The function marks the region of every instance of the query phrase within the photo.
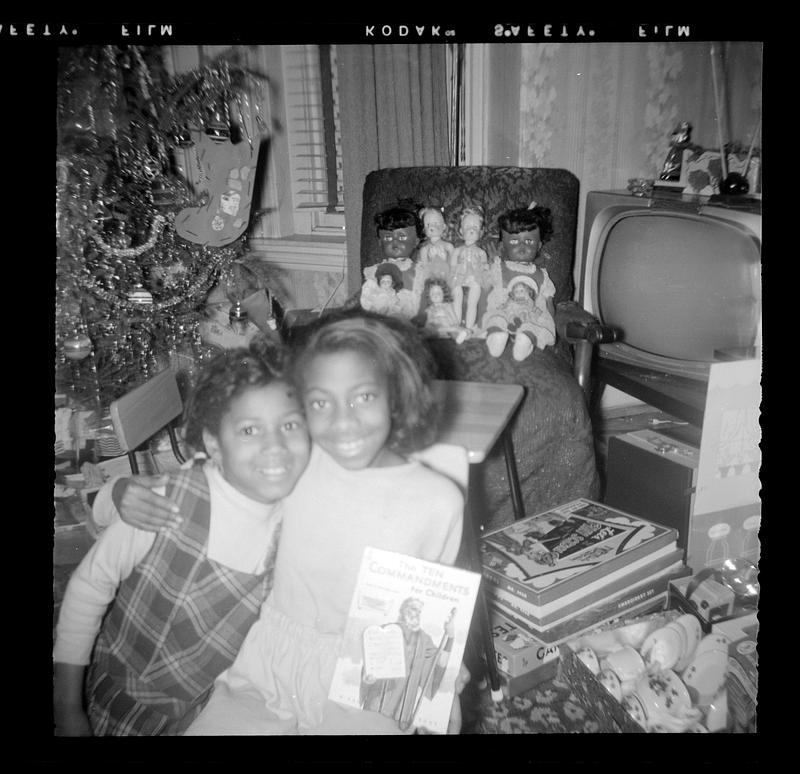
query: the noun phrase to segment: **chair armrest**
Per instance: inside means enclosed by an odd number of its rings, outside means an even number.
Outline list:
[[[588,402],[590,402],[592,385],[591,378],[591,365],[595,344],[613,342],[619,337],[619,331],[613,327],[601,324],[599,320],[574,301],[566,301],[559,304],[556,309],[556,327],[559,335],[573,346],[573,371],[576,379],[584,391]]]

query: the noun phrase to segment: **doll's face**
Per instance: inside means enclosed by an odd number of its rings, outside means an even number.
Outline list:
[[[381,289],[385,290],[389,290],[393,289],[393,281],[391,275],[387,274],[383,274],[379,280],[379,285]]]
[[[510,297],[516,301],[526,301],[532,299],[534,296],[533,289],[521,282],[517,282],[512,288],[510,292]]]
[[[433,211],[425,214],[423,221],[424,232],[427,238],[433,241],[438,241],[442,236],[445,229],[445,225],[443,217],[441,213],[437,211]]]
[[[396,260],[409,257],[418,244],[418,237],[414,226],[405,227],[393,230],[379,230],[378,235],[383,255],[387,258],[392,260]]]
[[[482,221],[480,217],[476,215],[468,214],[463,217],[461,221],[460,230],[461,235],[467,245],[471,245],[476,243],[480,237],[482,232]]]
[[[443,302],[444,298],[444,293],[442,287],[438,285],[432,285],[429,290],[428,295],[431,303],[436,304]]]
[[[532,230],[511,234],[501,230],[501,235],[504,254],[506,260],[524,263],[532,263],[538,255],[541,247],[541,239],[539,229],[537,228]]]

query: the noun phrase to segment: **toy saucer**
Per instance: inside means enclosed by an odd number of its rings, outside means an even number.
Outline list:
[[[674,667],[675,671],[682,672],[688,665],[695,654],[698,646],[703,637],[701,625],[697,618],[691,614],[685,614],[677,619],[675,623],[681,627],[686,634],[687,646],[684,653]]]
[[[728,667],[728,658],[727,653],[712,648],[696,655],[683,674],[683,681],[696,705],[705,705],[710,704],[726,683]]]

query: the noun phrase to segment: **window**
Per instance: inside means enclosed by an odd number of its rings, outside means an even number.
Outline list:
[[[332,45],[282,45],[283,85],[291,174],[291,192],[294,214],[295,233],[322,233],[342,230],[344,226],[344,207],[336,57],[336,47]]]

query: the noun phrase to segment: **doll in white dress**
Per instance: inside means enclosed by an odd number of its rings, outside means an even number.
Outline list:
[[[437,337],[450,337],[460,344],[469,337],[469,331],[461,325],[452,303],[452,293],[446,280],[435,277],[429,277],[425,282],[422,295],[422,303],[417,320],[427,334]]]
[[[443,238],[446,231],[446,226],[442,211],[434,206],[426,206],[419,211],[419,216],[422,223],[425,237],[418,249],[416,281],[418,295],[422,298],[424,282],[431,277],[439,278],[449,281],[451,272],[450,265],[450,260],[454,247],[452,243]]]

